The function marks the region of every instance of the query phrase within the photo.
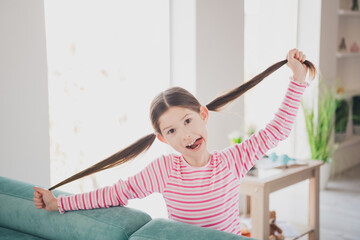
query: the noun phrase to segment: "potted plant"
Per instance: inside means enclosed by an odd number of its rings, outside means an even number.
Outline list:
[[[337,105],[335,113],[335,142],[341,142],[345,140],[345,138],[347,126],[349,115],[349,104],[347,100],[345,99],[339,99],[335,101],[337,101]]]
[[[334,131],[334,121],[337,103],[334,91],[321,82],[320,83],[318,102],[317,115],[314,108],[309,109],[305,107],[303,103],[302,104],[303,109],[304,113],[308,138],[311,154],[311,158],[315,160],[320,160],[324,162],[320,169],[320,188],[325,189],[330,176],[332,158],[335,148],[332,143],[332,135]]]
[[[353,133],[356,134],[360,134],[360,95],[359,95],[352,97],[352,113],[353,129]]]

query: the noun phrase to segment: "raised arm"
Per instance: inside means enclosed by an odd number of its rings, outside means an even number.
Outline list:
[[[234,171],[238,178],[242,178],[248,172],[258,159],[264,155],[268,150],[277,146],[279,142],[287,138],[289,135],[295,120],[300,103],[301,97],[306,87],[307,86],[294,82],[296,81],[291,81],[288,88],[284,99],[280,107],[271,121],[267,124],[265,128],[259,131],[243,142],[230,147],[220,152],[227,161],[229,168]]]
[[[34,203],[37,208],[44,208],[49,211],[55,211],[59,210],[62,214],[66,211],[79,210],[84,210],[98,208],[107,208],[111,206],[127,206],[128,200],[136,198],[143,198],[154,192],[160,192],[164,189],[170,173],[171,165],[170,156],[162,156],[151,163],[143,170],[134,176],[127,179],[126,181],[120,180],[113,185],[98,189],[90,192],[68,196],[61,195],[55,198],[51,191],[40,188],[34,188],[35,192]]]
[[[283,101],[280,107],[271,121],[267,124],[265,128],[259,131],[240,144],[235,145],[224,150],[221,153],[226,160],[230,169],[234,172],[236,176],[240,179],[248,172],[258,159],[264,155],[268,150],[277,146],[279,142],[287,138],[290,133],[296,117],[299,106],[300,106],[301,98],[307,86],[305,79],[307,72],[306,66],[301,63],[305,61],[305,55],[304,55],[296,49],[292,49],[287,56],[288,62],[287,64],[293,72],[293,76],[290,82]]]

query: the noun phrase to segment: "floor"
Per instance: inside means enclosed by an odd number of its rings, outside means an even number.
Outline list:
[[[342,174],[329,182],[326,190],[320,193],[320,239],[325,240],[356,240],[360,239],[360,165]]]

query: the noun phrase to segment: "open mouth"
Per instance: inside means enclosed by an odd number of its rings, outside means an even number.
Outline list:
[[[186,148],[194,150],[195,149],[199,148],[203,140],[203,138],[201,137],[197,139],[193,141],[193,142],[186,146]]]

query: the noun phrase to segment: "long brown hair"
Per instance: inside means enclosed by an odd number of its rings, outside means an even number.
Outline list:
[[[153,143],[156,137],[157,136],[153,133],[140,139],[124,149],[99,162],[88,168],[70,177],[48,189],[52,190],[65,184],[100,171],[120,165],[134,158],[148,149]],[[190,109],[196,112],[200,112],[200,107],[201,105],[193,95],[184,89],[179,87],[172,87],[161,93],[155,97],[151,104],[150,111],[150,117],[153,127],[156,132],[161,134],[158,121],[161,115],[165,113],[170,107],[179,106]],[[258,75],[236,88],[218,97],[205,106],[211,111],[218,111],[256,85],[269,75],[288,62],[284,60],[274,64]],[[310,73],[311,79],[315,78],[316,73],[316,69],[312,63],[306,60],[304,63],[307,67]]]

